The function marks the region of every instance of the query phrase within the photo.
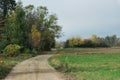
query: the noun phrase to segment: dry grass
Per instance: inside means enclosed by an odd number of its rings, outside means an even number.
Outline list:
[[[120,51],[120,47],[114,47],[112,48],[68,48],[59,50],[58,53],[66,53],[64,54],[71,53],[75,53],[79,54],[88,53],[92,54],[101,53],[119,53]]]

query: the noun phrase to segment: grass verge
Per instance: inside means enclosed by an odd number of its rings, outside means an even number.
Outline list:
[[[0,79],[4,79],[9,73],[16,64],[21,62],[22,61],[32,57],[32,55],[28,54],[23,54],[19,55],[15,57],[9,57],[7,58],[1,57],[0,62]]]

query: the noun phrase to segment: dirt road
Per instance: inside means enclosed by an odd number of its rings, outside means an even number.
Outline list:
[[[48,58],[52,55],[41,55],[36,57],[35,57],[27,60],[23,62],[22,62],[14,67],[10,74],[7,76],[5,80],[66,80],[62,78],[64,77],[63,76],[57,72],[49,65],[47,59],[48,61]]]

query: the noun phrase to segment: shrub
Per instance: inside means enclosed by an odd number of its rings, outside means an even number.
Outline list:
[[[49,63],[57,70],[61,70],[61,62],[57,59],[55,58],[57,57],[52,57],[50,58],[49,59]]]
[[[37,55],[38,53],[36,49],[33,49],[31,54],[32,54],[33,57]]]
[[[6,44],[7,46],[9,42],[7,42],[9,41],[5,39],[1,39],[0,42],[0,53],[2,53],[2,51],[6,46]]]
[[[28,48],[25,48],[24,51],[24,53],[29,54],[33,53],[31,52],[33,51]]]
[[[52,65],[56,70],[61,71],[65,71],[63,72],[67,73],[71,72],[71,66],[67,64],[69,63],[65,62],[60,62],[60,60],[56,58],[58,57],[56,56],[49,58],[49,62],[51,66]]]
[[[11,70],[12,69],[10,65],[10,68],[9,66],[5,66],[4,64],[4,67],[1,63],[0,68],[0,80],[6,77],[7,75]]]
[[[7,45],[3,51],[4,56],[10,56],[8,57],[15,56],[16,56],[21,48],[22,47],[16,44],[9,44],[8,47]]]

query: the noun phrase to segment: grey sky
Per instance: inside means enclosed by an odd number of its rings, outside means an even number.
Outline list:
[[[120,0],[22,0],[22,1],[24,5],[33,4],[36,6],[40,6],[43,5],[48,7],[48,8],[51,13],[56,13],[59,19],[57,23],[63,27],[64,36],[58,40],[62,40],[62,41],[70,37],[89,37],[93,34],[97,34],[99,36],[103,36],[116,34],[119,38],[120,36]]]

